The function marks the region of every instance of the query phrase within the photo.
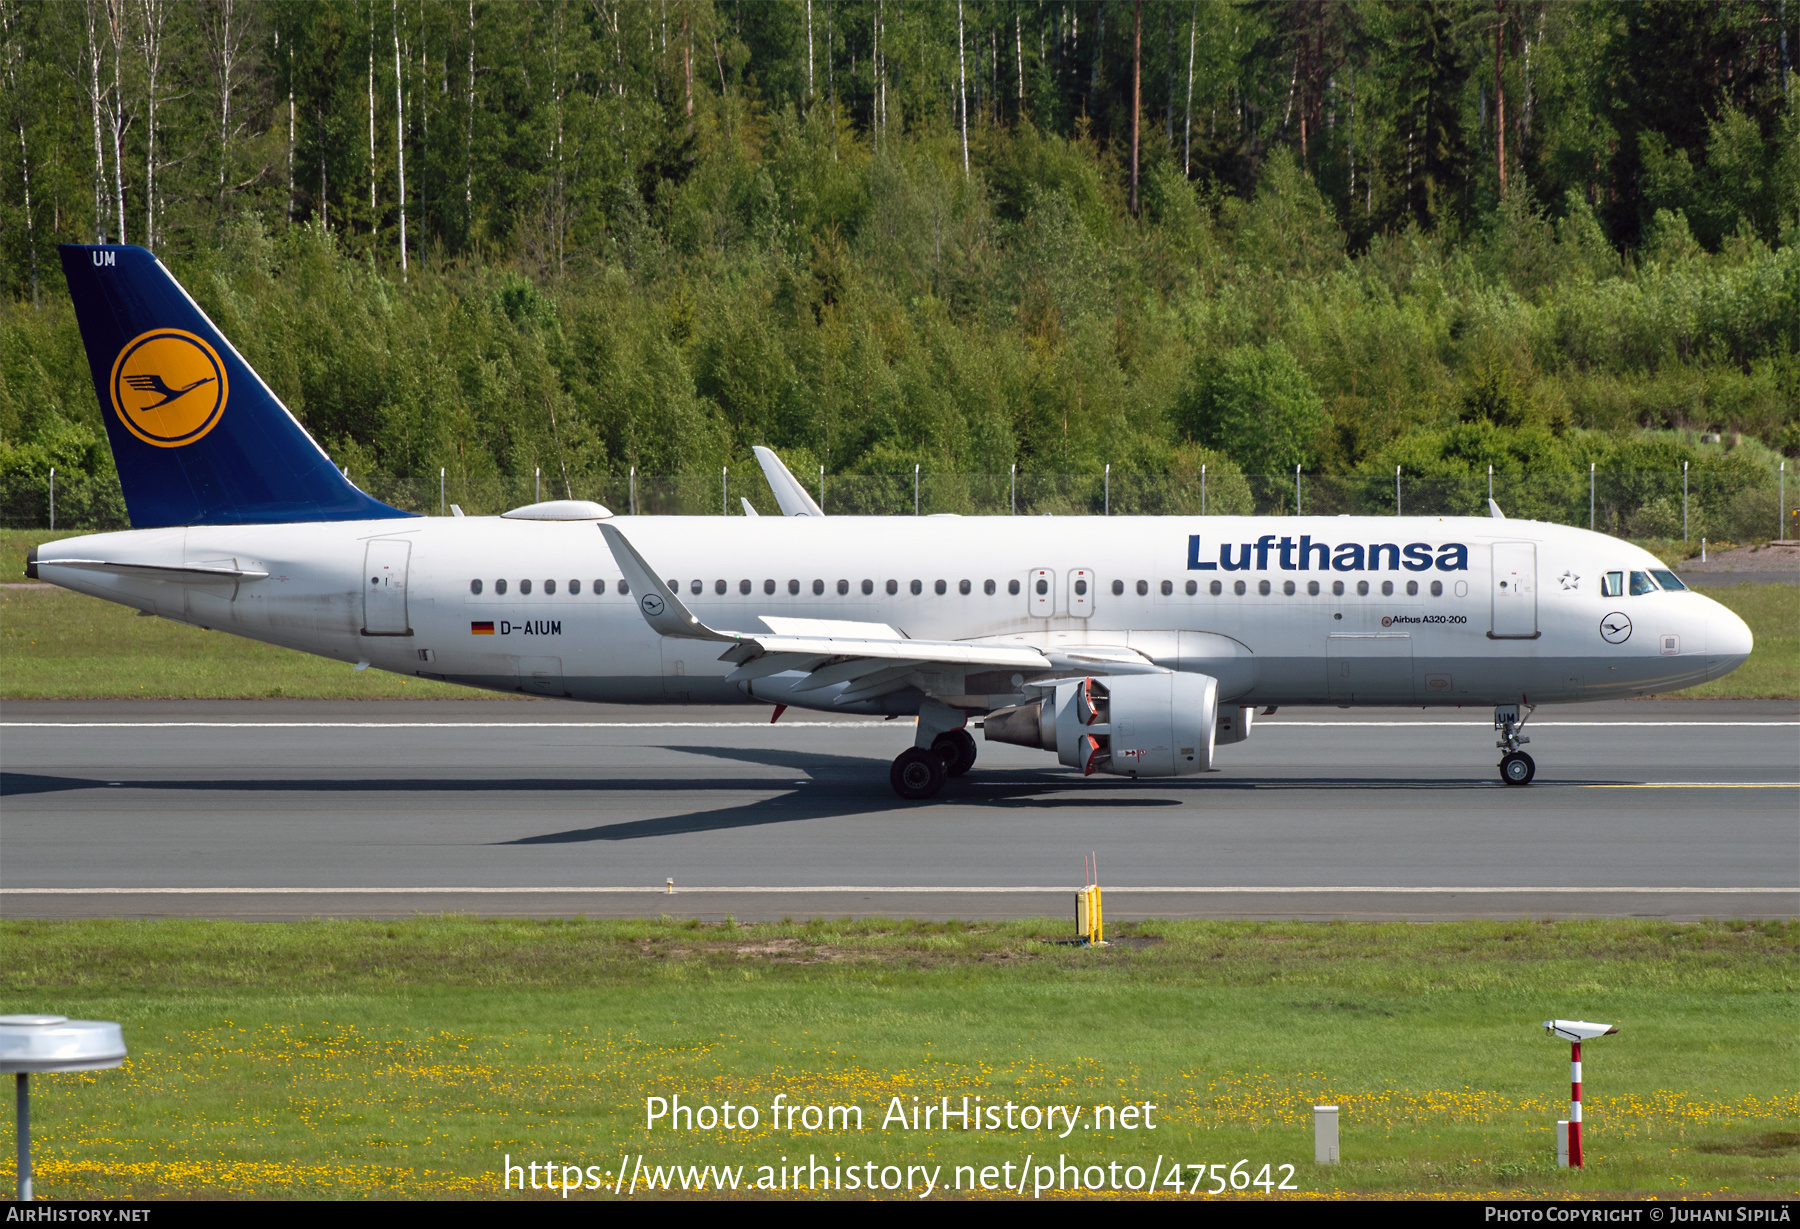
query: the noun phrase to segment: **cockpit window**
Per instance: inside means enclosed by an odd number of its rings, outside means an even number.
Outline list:
[[[1678,591],[1687,589],[1686,585],[1673,573],[1665,570],[1652,570],[1651,574],[1659,583],[1664,590],[1671,591]]]
[[[1637,596],[1655,592],[1657,587],[1646,572],[1632,571],[1630,575],[1630,595]]]
[[[1624,590],[1624,573],[1619,571],[1605,572],[1602,579],[1601,596],[1606,597],[1616,597],[1623,596]]]

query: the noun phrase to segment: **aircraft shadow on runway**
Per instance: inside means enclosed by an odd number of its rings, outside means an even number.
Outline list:
[[[687,793],[780,792],[747,804],[513,838],[495,845],[546,845],[646,839],[842,817],[927,812],[939,804],[986,810],[1043,811],[1083,808],[1107,811],[1177,808],[1184,804],[1178,795],[1261,790],[1484,790],[1498,786],[1486,781],[1383,777],[1195,777],[1138,781],[1111,777],[1091,782],[1046,769],[977,768],[966,777],[953,779],[938,798],[922,804],[894,797],[876,763],[867,758],[795,750],[681,745],[667,749],[808,775],[805,781],[776,781],[765,776],[589,778],[558,777],[450,778],[202,778],[117,781],[21,773],[0,773],[0,798],[108,788],[172,791],[320,794],[422,793],[432,791],[522,794],[662,792],[674,786]]]

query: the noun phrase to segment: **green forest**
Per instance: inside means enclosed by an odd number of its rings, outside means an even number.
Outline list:
[[[736,513],[740,492],[772,512],[749,449],[767,443],[826,494],[827,511],[1102,511],[1397,510],[1485,511],[1490,471],[1506,510],[1655,538],[1689,534],[1740,541],[1775,535],[1781,458],[1800,455],[1800,129],[1790,55],[1800,47],[1797,0],[0,0],[0,515],[9,526],[45,525],[54,466],[58,526],[122,527],[125,513],[55,249],[62,242],[132,242],[155,251],[358,486],[404,509],[490,513],[539,497],[596,498],[621,509]]]

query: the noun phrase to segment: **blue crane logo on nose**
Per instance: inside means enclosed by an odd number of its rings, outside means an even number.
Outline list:
[[[665,606],[664,600],[655,594],[647,594],[641,600],[641,605],[646,614],[655,617],[663,613]]]
[[[1630,636],[1632,631],[1632,623],[1627,615],[1616,612],[1607,615],[1600,621],[1600,633],[1605,641],[1612,644],[1623,644]]]

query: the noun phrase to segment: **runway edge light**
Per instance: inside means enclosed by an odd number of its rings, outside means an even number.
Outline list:
[[[1551,1036],[1571,1043],[1571,1081],[1570,1118],[1565,1122],[1558,1121],[1558,1167],[1584,1168],[1581,1137],[1581,1080],[1581,1042],[1618,1033],[1618,1028],[1613,1025],[1576,1020],[1552,1019],[1542,1023]]]
[[[31,1074],[100,1070],[119,1067],[127,1056],[121,1026],[114,1022],[74,1020],[59,1015],[20,1014],[0,1016],[0,1073],[15,1073],[16,1092],[17,1200],[32,1200],[29,1119],[29,1082]]]

